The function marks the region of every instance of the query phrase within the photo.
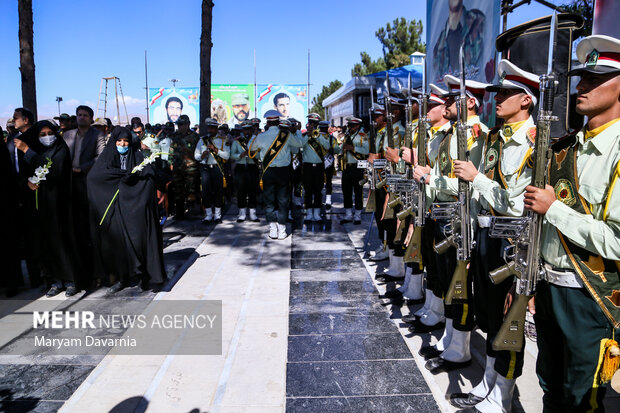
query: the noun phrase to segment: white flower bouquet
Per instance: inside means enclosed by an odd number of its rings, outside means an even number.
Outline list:
[[[42,181],[45,181],[47,175],[50,171],[50,169],[53,163],[51,159],[47,158],[48,162],[44,166],[40,166],[35,169],[33,176],[28,178],[28,182],[35,186],[36,186],[35,193],[35,206],[38,211],[38,188]]]

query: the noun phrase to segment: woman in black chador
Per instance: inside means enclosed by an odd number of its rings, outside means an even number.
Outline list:
[[[36,123],[24,134],[19,137],[20,142],[19,147],[24,153],[24,160],[27,167],[24,171],[29,178],[27,183],[29,190],[25,198],[25,202],[28,213],[27,227],[30,235],[27,247],[38,263],[51,288],[46,295],[50,297],[58,294],[65,288],[67,297],[77,293],[78,289],[87,288],[88,280],[79,278],[81,269],[77,248],[72,217],[71,198],[71,181],[72,163],[69,148],[57,131],[56,125],[49,121],[41,121]],[[38,180],[34,179],[37,174],[45,179]]]
[[[95,277],[100,280],[107,280],[110,276],[113,283],[108,292],[114,293],[129,285],[134,277],[140,278],[142,288],[148,288],[149,282],[161,283],[166,279],[163,264],[163,244],[159,224],[155,182],[155,171],[152,165],[146,165],[143,170],[132,174],[132,170],[143,162],[144,157],[140,151],[131,146],[131,134],[126,128],[116,127],[113,131],[106,147],[89,173],[87,180],[88,196],[91,213],[91,234],[93,242]]]

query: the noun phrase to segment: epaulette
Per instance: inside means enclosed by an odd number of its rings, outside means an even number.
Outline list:
[[[531,127],[527,130],[526,134],[528,138],[531,142],[535,142],[536,134],[536,127]]]
[[[553,152],[560,152],[565,149],[569,147],[574,145],[577,141],[576,132],[570,133],[558,139],[550,145]]]

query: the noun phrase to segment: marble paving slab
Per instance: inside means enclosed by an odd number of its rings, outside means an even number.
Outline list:
[[[344,397],[314,398],[291,398],[287,400],[286,413],[309,412],[347,413],[358,412],[389,413],[429,413],[440,412],[431,394],[416,394],[412,395],[380,396]]]
[[[367,312],[363,314],[359,313],[324,313],[302,314],[289,314],[289,336],[297,335],[318,334],[337,334],[356,333],[360,334],[369,333],[387,333],[394,332],[394,324],[384,312]]]
[[[399,332],[381,332],[372,334],[355,334],[321,335],[290,336],[288,342],[288,363],[297,362],[353,360],[411,359],[412,357]]]

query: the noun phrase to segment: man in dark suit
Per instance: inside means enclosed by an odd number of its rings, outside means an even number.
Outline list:
[[[27,218],[23,215],[26,210],[22,207],[27,185],[26,165],[23,157],[23,152],[17,147],[23,144],[19,138],[21,134],[25,133],[36,122],[33,113],[29,110],[25,108],[16,108],[13,115],[13,120],[16,133],[9,136],[6,143],[7,150],[11,163],[11,172],[9,176],[17,198],[14,205],[17,209],[19,216],[18,222],[23,222]],[[5,283],[7,296],[12,296],[16,294],[19,287],[23,285],[20,260],[25,257],[31,286],[38,286],[40,283],[40,271],[34,259],[28,252],[26,247],[28,243],[26,231],[21,231],[17,228],[13,228],[19,238],[10,241],[17,244],[16,250],[21,250],[17,256],[17,262],[10,262],[6,265],[9,275]],[[12,222],[7,222],[7,233],[11,232]]]
[[[76,107],[77,129],[68,130],[62,136],[69,147],[71,155],[73,168],[72,185],[73,208],[75,219],[76,237],[81,248],[86,272],[91,273],[92,267],[89,214],[86,180],[87,175],[97,159],[97,142],[103,133],[92,126],[94,114],[92,108],[84,105]]]

